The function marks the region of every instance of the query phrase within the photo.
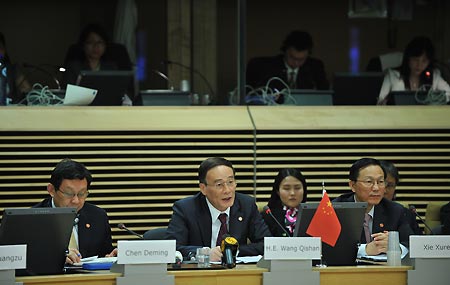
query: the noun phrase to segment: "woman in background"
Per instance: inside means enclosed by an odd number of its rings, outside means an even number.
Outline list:
[[[0,31],[0,61],[2,65],[6,66],[6,76],[7,80],[6,89],[6,95],[9,104],[14,104],[18,103],[24,99],[26,94],[31,90],[31,86],[24,76],[23,68],[21,65],[12,63],[7,52],[6,41],[4,35]],[[3,68],[0,69],[3,71]]]
[[[280,170],[277,176],[276,176],[270,198],[268,202],[268,206],[273,215],[273,217],[266,211],[262,213],[263,218],[273,236],[293,236],[295,225],[297,219],[298,207],[300,203],[306,202],[307,196],[307,187],[305,178],[299,170],[292,168],[285,168]]]
[[[403,91],[408,90],[415,91],[431,89],[437,91],[445,91],[445,97],[441,98],[441,104],[444,104],[450,101],[450,86],[441,76],[440,71],[434,67],[435,59],[435,49],[430,39],[426,37],[416,37],[407,45],[404,51],[402,63],[399,67],[392,69],[388,69],[381,88],[377,104],[380,105],[386,105],[389,99],[389,93],[392,91]]]

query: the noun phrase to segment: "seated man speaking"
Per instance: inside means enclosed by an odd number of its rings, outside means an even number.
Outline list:
[[[351,166],[349,174],[349,185],[352,191],[351,193],[344,194],[333,200],[333,202],[368,202],[363,229],[361,236],[361,244],[358,253],[358,257],[369,255],[376,255],[387,252],[388,240],[388,231],[398,231],[400,244],[403,252],[407,252],[407,247],[409,247],[409,237],[413,232],[409,225],[403,206],[384,198],[385,190],[386,173],[378,160],[371,158],[362,158],[357,161]]]
[[[235,192],[236,188],[235,171],[231,162],[223,158],[215,157],[209,158],[202,162],[199,168],[199,182],[200,192],[193,196],[182,199],[174,203],[172,217],[167,230],[166,239],[176,239],[177,250],[185,257],[195,253],[197,248],[210,247],[210,261],[221,261],[222,253],[219,246],[225,233],[236,238],[239,243],[239,251],[238,256],[251,256],[262,255],[264,251],[264,236],[272,236],[258,211],[254,198]],[[248,239],[251,243],[247,244]]]

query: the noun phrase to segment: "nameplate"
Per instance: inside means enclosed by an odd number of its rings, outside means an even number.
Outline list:
[[[321,239],[317,237],[264,237],[264,258],[267,260],[294,260],[317,259],[321,259]]]
[[[410,236],[410,258],[450,258],[450,235],[436,235],[418,236]]]
[[[26,268],[26,245],[6,245],[4,246],[0,246],[0,270],[15,269],[22,269]]]
[[[175,251],[176,245],[175,240],[139,240],[137,241],[118,241],[117,246],[118,251],[117,262],[119,264],[143,264],[166,263],[175,263]]]

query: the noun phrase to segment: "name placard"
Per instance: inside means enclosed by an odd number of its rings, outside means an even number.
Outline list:
[[[118,251],[117,262],[119,264],[143,264],[166,263],[175,263],[175,251],[176,245],[175,240],[139,240],[137,241],[118,241],[117,247]]]
[[[4,246],[0,246],[0,270],[13,269],[22,269],[26,268],[26,245],[6,245]]]
[[[424,236],[410,236],[410,258],[450,258],[450,235],[428,235]]]
[[[264,258],[267,260],[294,260],[317,259],[321,259],[321,239],[317,237],[264,237]]]

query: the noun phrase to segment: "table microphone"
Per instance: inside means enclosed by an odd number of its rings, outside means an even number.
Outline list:
[[[31,68],[32,70],[36,70],[40,71],[51,78],[55,83],[57,85],[57,89],[61,89],[61,85],[58,79],[52,73],[45,69],[39,66],[31,64],[25,63],[22,65],[27,68]]]
[[[263,211],[267,214],[271,216],[272,218],[277,224],[286,234],[288,237],[291,236],[289,232],[287,231],[285,227],[282,226],[272,213],[270,208],[266,205],[265,207],[264,205]]]
[[[236,265],[236,258],[237,252],[239,245],[237,239],[227,234],[225,234],[221,243],[221,250],[223,255],[222,258],[222,265],[226,267],[227,268],[234,268]]]
[[[434,235],[434,232],[433,231],[425,222],[417,212],[417,210],[414,205],[409,205],[409,210],[415,214],[415,216],[419,218],[419,219],[425,226],[430,232],[431,235]]]
[[[132,230],[128,229],[123,223],[119,223],[118,226],[118,228],[126,231],[131,234],[140,238],[141,239],[143,239],[143,236],[137,233]]]

